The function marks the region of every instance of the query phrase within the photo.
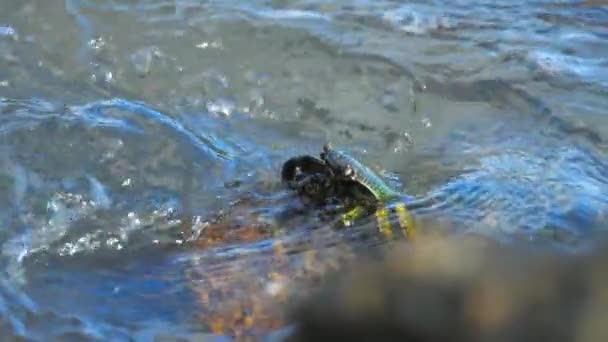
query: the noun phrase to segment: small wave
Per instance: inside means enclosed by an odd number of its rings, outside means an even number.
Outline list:
[[[608,179],[604,174],[608,166],[604,160],[598,157],[594,149],[585,144],[578,144],[561,136],[547,136],[542,131],[531,133],[525,138],[514,138],[513,132],[522,128],[515,124],[501,124],[495,129],[479,128],[473,129],[459,139],[451,141],[449,147],[459,156],[465,149],[467,154],[477,156],[476,165],[470,165],[465,172],[432,189],[426,197],[434,200],[432,206],[414,210],[419,214],[436,213],[447,214],[451,221],[470,230],[488,233],[493,236],[509,237],[529,234],[530,238],[549,233],[559,235],[566,248],[587,247],[585,243],[597,233],[604,230],[603,219],[608,211]]]
[[[95,102],[82,106],[75,106],[71,108],[75,114],[87,117],[96,116],[92,122],[98,122],[105,119],[103,111],[112,109],[125,110],[127,113],[140,115],[144,118],[153,120],[155,124],[160,124],[170,128],[188,139],[193,146],[197,146],[208,155],[213,155],[222,158],[229,158],[234,154],[228,145],[220,143],[223,142],[210,132],[206,132],[209,137],[195,134],[176,121],[160,112],[141,104],[122,99],[113,99],[109,100]]]
[[[555,85],[555,81],[567,81],[570,79],[583,84],[594,84],[602,88],[608,87],[608,59],[602,58],[587,58],[572,56],[541,50],[537,50],[528,54],[528,58],[531,64],[532,69],[550,81]],[[564,87],[570,87],[570,85],[561,85]]]
[[[261,17],[272,19],[282,19],[305,20],[322,20],[327,21],[331,20],[331,17],[317,12],[303,10],[289,9],[275,9],[271,10],[255,10],[254,13]]]
[[[422,35],[434,31],[449,28],[453,26],[450,20],[446,17],[428,14],[424,14],[416,9],[406,6],[391,11],[387,11],[382,14],[382,18],[386,21],[402,31],[413,34]]]
[[[37,256],[65,256],[84,255],[96,251],[118,251],[132,244],[152,245],[155,241],[171,240],[171,229],[180,223],[174,214],[183,204],[177,200],[176,191],[193,191],[190,187],[183,189],[184,184],[188,184],[183,175],[193,177],[198,168],[212,165],[222,169],[229,158],[235,153],[231,146],[218,137],[196,132],[167,116],[146,106],[119,99],[97,102],[60,109],[43,100],[21,101],[1,99],[0,108],[4,114],[0,120],[0,137],[3,145],[0,160],[2,182],[6,181],[12,194],[0,197],[5,209],[3,213],[14,218],[5,229],[5,239],[2,243],[2,254],[7,262],[11,280],[24,284],[26,280],[23,264]],[[190,154],[176,155],[175,148],[198,148],[208,158],[198,158],[195,164],[189,160]],[[168,149],[159,155],[151,156],[141,150],[153,145]],[[62,144],[48,144],[48,139],[61,136]],[[166,131],[164,135],[153,134],[160,127]],[[196,185],[202,182],[197,180],[190,183]]]
[[[566,56],[561,54],[553,53],[546,51],[536,51],[529,54],[531,61],[543,71],[549,74],[558,75],[576,75],[580,76],[589,75],[594,72],[593,68],[584,59],[572,56]]]
[[[17,266],[22,263],[28,256],[52,248],[53,244],[65,238],[72,230],[75,224],[88,217],[92,217],[99,208],[95,202],[80,194],[65,192],[57,192],[49,200],[46,205],[48,214],[46,218],[40,218],[30,222],[31,225],[27,231],[20,235],[15,236],[4,244],[2,250],[3,254],[13,261],[10,268],[16,271],[21,267]],[[22,282],[25,279],[17,279]]]

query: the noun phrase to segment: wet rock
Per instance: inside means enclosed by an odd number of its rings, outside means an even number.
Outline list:
[[[342,274],[291,314],[297,326],[289,341],[528,341],[608,341],[608,329],[605,323],[608,312],[608,278],[604,266],[608,260],[608,248],[599,248],[594,254],[570,256],[530,246],[507,246],[481,239],[464,238],[438,239],[426,239],[395,249],[383,263],[359,264],[353,272]]]

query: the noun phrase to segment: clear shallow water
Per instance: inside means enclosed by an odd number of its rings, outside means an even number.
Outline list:
[[[185,247],[194,233],[183,228],[182,220],[206,220],[241,197],[253,198],[238,213],[247,220],[291,228],[283,238],[311,247],[307,229],[319,223],[310,215],[282,215],[292,201],[278,181],[278,169],[285,158],[304,153],[316,153],[326,140],[355,154],[413,196],[439,198],[431,213],[441,213],[469,229],[501,238],[549,229],[587,240],[603,228],[607,206],[606,160],[608,73],[608,9],[583,6],[577,2],[538,1],[534,2],[260,1],[3,1],[0,13],[0,238],[3,278],[0,288],[1,329],[3,333],[44,340],[49,337],[112,340],[150,340],[154,337],[186,335],[195,341],[211,329],[198,318],[210,312],[196,290],[205,286],[190,275],[213,266],[229,275],[241,272],[243,284],[257,279],[267,271],[272,238],[205,249]],[[330,238],[348,244],[355,237],[336,234]],[[271,282],[260,280],[259,292],[272,288]],[[293,253],[292,264],[298,266],[300,253]]]

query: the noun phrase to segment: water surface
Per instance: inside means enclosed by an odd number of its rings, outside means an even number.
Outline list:
[[[5,336],[22,336],[35,340],[61,339],[142,340],[171,336],[199,339],[210,331],[209,318],[230,294],[206,305],[197,289],[206,287],[205,273],[229,278],[240,273],[244,285],[259,280],[261,292],[275,288],[271,281],[257,279],[271,272],[272,237],[233,242],[211,248],[195,248],[190,241],[212,216],[233,206],[231,221],[275,226],[277,235],[296,251],[332,241],[351,246],[362,241],[356,235],[334,233],[311,239],[310,229],[320,224],[313,214],[285,215],[298,204],[277,180],[280,163],[295,154],[316,154],[326,140],[352,153],[381,173],[394,186],[414,196],[439,198],[436,207],[420,210],[454,219],[462,228],[499,238],[530,237],[547,229],[568,236],[567,241],[592,241],[594,234],[602,231],[608,207],[606,144],[608,137],[608,8],[582,5],[579,1],[306,1],[68,0],[30,1],[2,0],[0,15],[0,261],[4,270],[0,288],[0,329]],[[300,268],[301,253],[293,252],[292,264]],[[194,230],[185,229],[184,221],[197,223]]]

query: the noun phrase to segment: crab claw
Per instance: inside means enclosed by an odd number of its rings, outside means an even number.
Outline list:
[[[290,159],[284,163],[281,172],[281,176],[282,180],[289,183],[297,180],[306,175],[315,174],[320,174],[328,176],[332,174],[330,170],[323,161],[308,155],[302,155]]]

